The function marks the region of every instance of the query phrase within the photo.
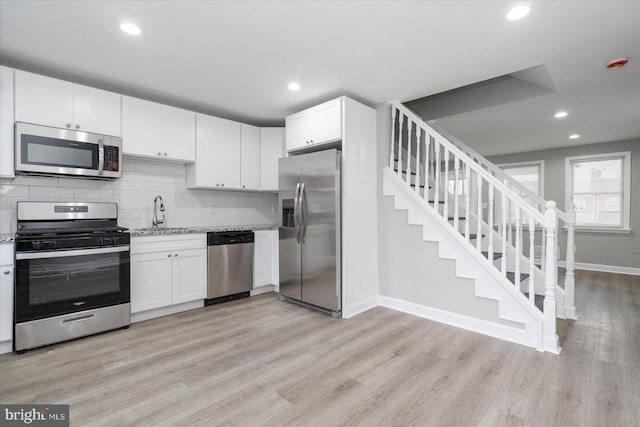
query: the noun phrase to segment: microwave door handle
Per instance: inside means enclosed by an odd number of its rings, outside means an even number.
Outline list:
[[[99,155],[98,164],[98,175],[101,176],[103,175],[104,165],[104,146],[103,141],[102,139],[98,139],[98,157]]]
[[[298,204],[299,200],[300,188],[300,183],[298,182],[296,186],[296,189],[294,199],[294,227],[296,231],[296,243],[300,244],[300,232],[299,211]]]

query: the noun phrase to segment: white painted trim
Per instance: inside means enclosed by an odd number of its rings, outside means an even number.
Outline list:
[[[204,307],[204,299],[199,300],[163,307],[156,309],[131,314],[131,323],[134,323],[177,313],[190,310]]]
[[[462,315],[390,297],[379,295],[378,304],[381,306],[445,324],[515,343],[536,348],[528,343],[526,337],[526,328],[521,329],[487,321],[469,317]]]
[[[344,318],[350,318],[362,313],[377,306],[378,306],[379,297],[380,296],[376,295],[366,299],[358,302],[347,307],[343,307],[342,316]]]
[[[569,203],[573,201],[572,174],[572,162],[577,161],[593,160],[622,159],[622,187],[622,224],[618,227],[612,227],[584,224],[576,224],[575,227],[576,232],[581,231],[595,231],[594,229],[602,230],[602,232],[623,232],[630,229],[631,201],[631,151],[622,152],[608,153],[574,156],[565,158],[565,202]]]
[[[8,341],[4,341],[0,342],[0,354],[2,354],[9,353],[13,351],[12,342],[12,340],[6,340]]]
[[[257,287],[250,291],[250,296],[254,296],[275,291],[275,285],[269,284],[271,285],[266,285]]]
[[[630,234],[633,230],[629,228],[615,228],[593,227],[586,227],[580,226],[582,227],[575,226],[574,231],[577,233],[607,233],[626,234]],[[563,229],[565,232],[568,231],[568,227],[564,225]]]
[[[604,272],[632,275],[636,275],[640,276],[640,268],[621,266],[603,265],[599,264],[585,263],[575,262],[575,269]],[[559,261],[557,266],[564,267],[566,266],[565,261]]]

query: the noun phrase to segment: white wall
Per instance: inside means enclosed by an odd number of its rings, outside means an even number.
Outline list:
[[[166,209],[166,226],[172,227],[230,225],[263,224],[272,224],[276,222],[277,198],[274,193],[265,193],[212,190],[190,190],[185,187],[185,165],[124,158],[123,178],[115,181],[104,181],[64,178],[19,176],[14,179],[0,179],[0,234],[16,233],[16,203],[23,200],[42,201],[93,201],[116,202],[119,208],[119,225],[130,228],[150,227],[155,196],[159,194],[163,197]]]

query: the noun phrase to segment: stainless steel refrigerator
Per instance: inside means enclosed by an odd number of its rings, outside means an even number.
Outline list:
[[[341,317],[342,296],[341,275],[341,183],[340,171],[341,159],[340,152],[335,149],[321,151],[279,159],[279,207],[281,215],[281,226],[279,232],[279,259],[280,293],[282,299],[300,303],[330,313],[335,317]]]

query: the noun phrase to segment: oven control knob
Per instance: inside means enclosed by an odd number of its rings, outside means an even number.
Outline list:
[[[32,248],[37,250],[42,248],[42,242],[40,241],[33,241],[31,244]]]

